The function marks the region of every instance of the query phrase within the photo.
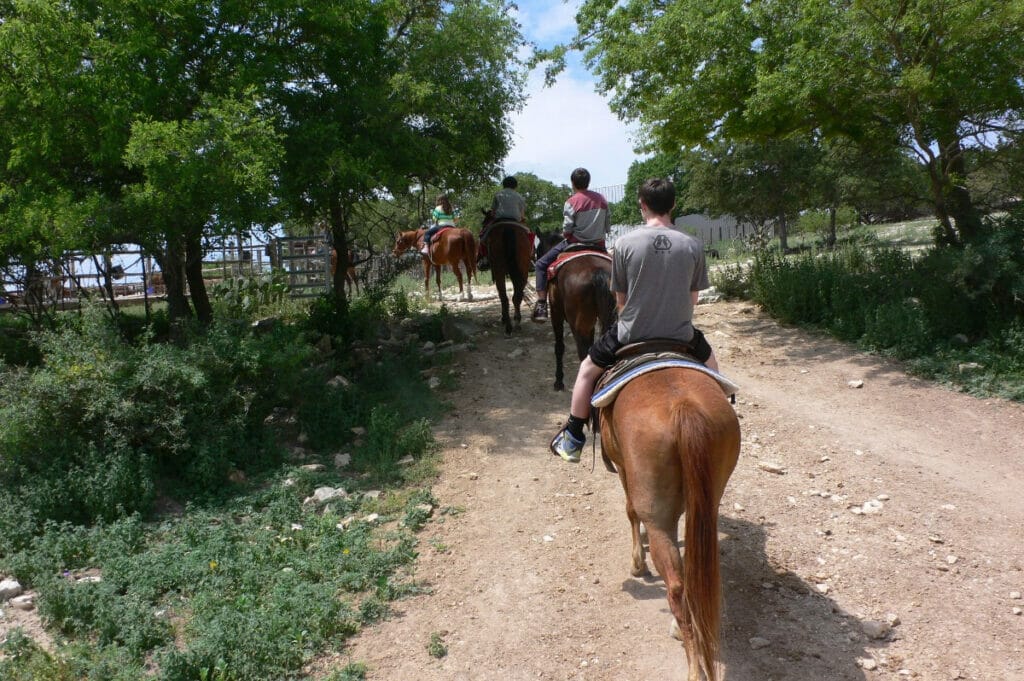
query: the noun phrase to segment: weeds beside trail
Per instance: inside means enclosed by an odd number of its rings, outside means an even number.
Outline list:
[[[8,631],[0,647],[0,678],[7,680],[254,680],[294,678],[315,656],[337,648],[362,626],[386,615],[390,602],[419,589],[406,570],[416,556],[417,532],[438,509],[430,491],[435,459],[430,423],[446,407],[428,387],[416,341],[440,341],[438,316],[411,314],[403,296],[379,295],[357,301],[343,321],[315,308],[311,316],[281,317],[269,332],[254,333],[246,319],[226,320],[178,345],[158,342],[151,336],[128,337],[99,312],[68,318],[58,328],[35,337],[40,358],[29,367],[2,369],[0,380],[0,575],[15,578],[34,595],[38,613],[52,641],[33,641],[20,630]],[[407,344],[386,352],[378,346],[376,334],[397,312],[406,320]],[[343,491],[324,503],[308,501],[320,487]],[[363,678],[358,664],[336,671],[336,680]]]
[[[981,396],[996,396],[1018,401],[1024,400],[1024,255],[1024,215],[1018,214],[990,220],[981,238],[961,248],[931,247],[913,254],[875,238],[846,244],[833,251],[808,252],[788,257],[770,249],[755,254],[749,266],[723,266],[712,278],[725,295],[748,298],[760,304],[768,314],[785,323],[822,328],[841,340],[905,361],[911,373]]]

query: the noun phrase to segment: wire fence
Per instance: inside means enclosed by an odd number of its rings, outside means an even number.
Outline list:
[[[42,262],[28,263],[12,261],[0,266],[0,311],[39,313],[51,310],[74,309],[89,301],[114,301],[119,305],[148,304],[166,299],[166,287],[163,274],[152,255],[136,245],[123,245],[100,253],[66,252]],[[333,285],[333,271],[338,266],[344,267],[349,286],[357,291],[389,283],[402,271],[418,263],[418,259],[404,260],[358,248],[352,249],[346,259],[338,259],[323,234],[317,235],[274,238],[267,242],[239,239],[212,240],[208,244],[202,266],[202,276],[208,290],[230,278],[267,276],[276,271],[283,275],[292,298],[310,298],[329,292]]]

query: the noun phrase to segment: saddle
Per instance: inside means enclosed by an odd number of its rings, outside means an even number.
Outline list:
[[[732,398],[740,387],[726,377],[712,370],[692,356],[690,346],[686,343],[669,339],[652,339],[652,340],[629,344],[619,349],[616,354],[617,362],[603,374],[596,387],[591,400],[592,406],[598,408],[611,405],[620,390],[631,380],[648,372],[671,367],[680,367],[698,370],[716,379],[726,396]]]
[[[421,252],[425,255],[431,256],[431,248],[442,234],[447,231],[456,228],[449,226],[444,226],[437,230],[433,235],[429,241],[426,240],[426,236],[424,234],[424,240],[423,245],[421,248]]]
[[[600,250],[592,246],[577,243],[572,244],[559,254],[548,268],[547,273],[548,281],[552,281],[556,278],[558,270],[566,263],[577,258],[584,256],[592,256],[599,257],[611,262],[612,258],[606,251]]]
[[[630,381],[639,376],[649,372],[672,367],[681,367],[700,371],[716,379],[725,394],[734,402],[739,386],[726,377],[712,370],[692,356],[689,344],[680,341],[668,339],[653,339],[623,346],[616,352],[617,362],[602,375],[597,384],[591,402],[593,408],[591,416],[591,426],[594,432],[600,432],[600,408],[611,405],[615,400],[620,390]],[[609,472],[618,472],[602,448],[602,461]]]

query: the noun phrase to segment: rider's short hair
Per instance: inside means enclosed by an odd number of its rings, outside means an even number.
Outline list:
[[[675,186],[669,178],[649,178],[639,186],[638,195],[639,199],[656,215],[666,215],[670,213],[675,204]]]
[[[591,177],[589,171],[581,167],[574,170],[571,175],[571,182],[573,187],[581,190],[585,190],[589,188]]]
[[[516,189],[518,185],[517,179],[513,176],[506,176],[502,182],[502,188]]]

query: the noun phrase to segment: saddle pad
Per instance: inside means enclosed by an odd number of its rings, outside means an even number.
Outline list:
[[[558,269],[564,264],[576,258],[584,256],[594,256],[599,257],[611,262],[611,256],[604,252],[593,250],[581,250],[560,254],[552,264],[547,268],[548,281],[552,280],[556,277]]]
[[[703,364],[674,353],[660,353],[649,355],[641,355],[644,361],[635,363],[632,367],[624,371],[608,375],[608,381],[602,380],[591,400],[591,405],[598,408],[606,406],[614,402],[618,392],[632,379],[649,372],[670,367],[679,367],[693,369],[704,373],[717,380],[726,396],[731,396],[738,392],[739,386],[726,377],[710,369]]]

